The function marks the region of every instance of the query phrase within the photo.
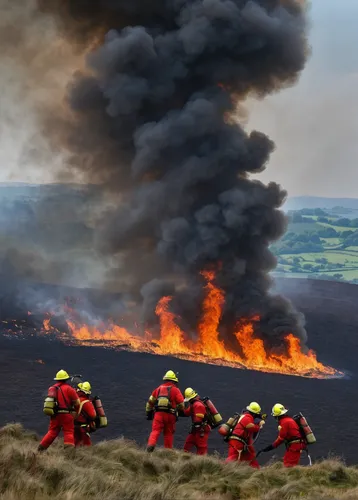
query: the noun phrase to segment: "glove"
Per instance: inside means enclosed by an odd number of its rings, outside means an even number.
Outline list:
[[[96,425],[96,423],[95,422],[91,422],[88,426],[88,431],[89,433],[93,433],[97,430]]]
[[[260,428],[262,428],[265,424],[265,420],[261,420],[259,423]]]
[[[272,444],[266,447],[259,451],[266,453],[264,452],[267,452],[272,451],[274,448]]]
[[[153,420],[153,411],[147,411],[146,414],[146,419],[150,421]]]

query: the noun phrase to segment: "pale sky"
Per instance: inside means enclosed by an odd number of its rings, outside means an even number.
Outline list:
[[[276,142],[276,148],[266,172],[258,177],[264,181],[275,180],[288,190],[289,196],[304,195],[311,195],[333,197],[358,197],[358,24],[358,0],[312,0],[310,11],[311,25],[310,42],[312,49],[312,55],[297,85],[250,107],[249,128],[256,128],[268,134]]]
[[[290,196],[301,195],[311,195],[337,197],[358,197],[358,170],[356,166],[358,155],[358,0],[312,0],[309,16],[311,20],[310,42],[312,49],[312,55],[297,85],[259,102],[251,102],[248,107],[250,111],[248,129],[255,128],[266,133],[275,141],[277,148],[266,171],[258,177],[264,181],[276,180],[288,191]],[[14,181],[35,183],[53,181],[53,172],[60,168],[63,161],[62,155],[55,157],[49,150],[36,123],[34,109],[43,97],[55,91],[60,80],[59,69],[63,78],[73,71],[67,56],[61,61],[67,61],[68,68],[60,66],[56,57],[56,72],[27,71],[26,65],[16,63],[23,60],[26,52],[19,47],[17,53],[3,53],[0,62],[0,154],[0,182]],[[27,20],[30,16],[23,10],[17,14],[25,16],[29,39],[34,43],[38,33],[39,46],[44,47],[43,32],[35,25],[29,25]],[[10,3],[0,0],[0,30]],[[30,9],[33,0],[27,0]],[[36,93],[28,91],[36,88]]]

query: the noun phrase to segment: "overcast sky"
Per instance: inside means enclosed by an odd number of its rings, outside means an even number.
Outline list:
[[[260,175],[260,179],[277,181],[287,189],[290,196],[303,195],[312,195],[334,197],[358,197],[358,15],[358,0],[312,0],[310,11],[311,27],[310,39],[312,54],[298,84],[292,88],[254,104],[250,116],[249,126],[267,133],[275,142],[277,148],[265,173]]]

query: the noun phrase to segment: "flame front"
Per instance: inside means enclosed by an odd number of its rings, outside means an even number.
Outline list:
[[[183,332],[178,324],[178,319],[170,309],[171,297],[162,297],[157,304],[156,313],[159,319],[160,331],[160,338],[154,338],[151,332],[146,332],[145,336],[134,334],[124,328],[112,323],[103,324],[97,327],[81,324],[71,319],[67,323],[70,335],[62,335],[63,340],[82,345],[92,345],[172,356],[193,361],[230,367],[314,378],[324,378],[344,375],[331,367],[326,366],[319,362],[314,352],[310,350],[306,353],[302,352],[300,340],[291,333],[286,335],[284,348],[277,352],[267,352],[263,339],[255,337],[255,324],[259,321],[259,317],[239,320],[234,335],[237,344],[229,348],[220,337],[219,329],[225,297],[223,291],[214,284],[215,272],[204,271],[202,274],[206,281],[205,296],[203,301],[201,318],[198,325],[196,339],[190,338]],[[48,333],[50,324],[48,317],[44,322],[44,330]]]

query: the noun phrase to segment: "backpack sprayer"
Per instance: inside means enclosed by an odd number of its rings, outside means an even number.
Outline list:
[[[316,443],[316,438],[313,432],[306,419],[300,411],[299,413],[295,415],[292,417],[293,419],[297,424],[299,428],[302,438],[307,445],[311,445]],[[307,448],[306,447],[306,451],[308,462],[309,462],[309,466],[312,466],[312,460]]]
[[[229,418],[227,422],[222,425],[221,426],[218,431],[220,435],[224,436],[224,441],[227,442],[230,438],[235,428],[238,423],[240,418],[244,413],[245,409],[240,413],[236,413],[231,417]],[[260,434],[261,430],[261,428],[256,434],[253,441],[253,445],[256,442]],[[266,420],[267,416],[267,414],[263,414],[261,415],[257,415],[257,418],[261,418],[262,420]]]
[[[202,403],[205,405],[207,412],[206,410],[207,421],[211,428],[215,428],[219,426],[222,422],[222,417],[212,402],[209,398],[210,397],[205,397],[201,399]]]
[[[107,427],[108,421],[103,408],[102,402],[98,396],[94,396],[91,400],[96,412],[96,418],[95,422],[96,426],[96,429]],[[82,379],[82,375],[77,374],[71,376],[70,380],[71,386],[78,390],[78,384],[83,382]]]

